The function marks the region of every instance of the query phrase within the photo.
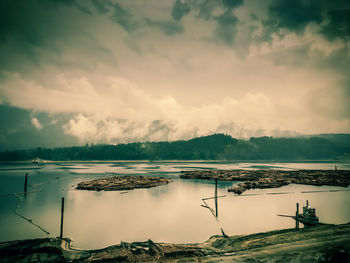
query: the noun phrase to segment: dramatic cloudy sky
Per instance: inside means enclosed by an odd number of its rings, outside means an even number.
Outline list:
[[[227,133],[239,138],[265,135],[286,136],[296,134],[335,133],[350,133],[350,2],[345,0],[131,0],[0,0],[0,145],[3,149],[95,143],[114,143],[150,140],[154,141],[184,139],[219,132]]]

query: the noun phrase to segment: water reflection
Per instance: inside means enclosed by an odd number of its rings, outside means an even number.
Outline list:
[[[61,197],[65,197],[64,234],[73,239],[75,247],[86,248],[99,248],[125,241],[130,242],[148,240],[181,243],[206,241],[211,235],[221,234],[221,226],[227,235],[244,234],[293,227],[295,223],[292,219],[278,217],[277,214],[290,214],[295,212],[295,202],[304,203],[307,198],[316,209],[321,222],[329,223],[345,223],[350,221],[350,192],[328,192],[332,189],[341,190],[341,187],[290,185],[275,189],[260,189],[250,190],[240,197],[227,193],[227,188],[232,186],[235,182],[218,182],[218,195],[226,195],[226,197],[218,199],[219,222],[205,209],[201,207],[202,198],[214,196],[215,181],[187,180],[179,179],[179,171],[186,168],[198,167],[228,169],[250,167],[257,164],[207,163],[180,163],[172,162],[164,163],[140,162],[114,163],[65,163],[48,164],[38,169],[29,171],[28,184],[28,192],[35,189],[41,192],[29,194],[23,201],[17,211],[19,213],[50,232],[50,237],[58,236],[59,232]],[[133,190],[123,194],[116,192],[77,191],[73,188],[78,182],[100,177],[115,170],[128,174],[143,174],[155,176],[166,176],[174,178],[174,183],[154,188]],[[14,214],[19,198],[14,196],[0,197],[0,241],[29,238],[46,237],[44,232]],[[32,165],[8,165],[0,174],[0,194],[23,192],[24,175]],[[273,166],[291,169],[310,167],[328,169],[332,169],[335,164],[262,164],[268,166]],[[215,207],[214,198],[206,201],[210,207]],[[326,192],[309,192],[311,191],[328,191]],[[337,164],[340,169],[344,168]]]

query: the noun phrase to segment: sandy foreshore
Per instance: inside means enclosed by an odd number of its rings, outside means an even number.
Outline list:
[[[291,171],[277,170],[196,170],[192,171],[185,171],[181,173],[180,177],[184,179],[198,179],[213,180],[216,178],[222,181],[243,181],[228,189],[228,191],[237,194],[241,194],[245,191],[250,189],[275,188],[290,184],[296,184],[315,185],[319,186],[323,185],[336,186],[341,186],[346,187],[350,185],[350,170],[295,170]]]
[[[273,231],[248,235],[226,237],[214,236],[205,242],[197,244],[179,244],[155,243],[150,240],[144,242],[124,243],[98,250],[76,250],[70,247],[70,239],[64,239],[52,238],[4,242],[0,243],[0,262],[350,262],[350,224],[343,225],[321,225],[298,230],[292,229]]]

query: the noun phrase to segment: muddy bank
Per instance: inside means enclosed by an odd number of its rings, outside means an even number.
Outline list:
[[[180,177],[186,179],[201,179],[212,180],[215,178],[222,181],[244,181],[227,190],[236,194],[240,194],[247,190],[257,188],[261,189],[266,188],[275,188],[290,184],[296,184],[315,185],[319,186],[323,185],[347,187],[350,183],[350,170],[299,170],[293,171],[271,170],[199,170],[195,171],[186,171],[181,173]]]
[[[4,242],[0,244],[0,262],[7,262],[223,262],[340,262],[350,262],[350,224],[344,225],[328,225],[318,226],[302,229],[298,231],[293,229],[274,231],[243,236],[236,236],[228,237],[214,236],[204,243],[196,244],[179,244],[155,243],[150,240],[144,242],[124,243],[98,250],[76,250],[71,248],[69,239],[61,240],[57,238]]]
[[[149,188],[158,186],[170,183],[172,180],[168,178],[158,177],[131,176],[111,176],[113,177],[102,178],[90,181],[87,181],[79,183],[76,188],[78,190],[85,190],[106,191],[129,190],[140,188]]]

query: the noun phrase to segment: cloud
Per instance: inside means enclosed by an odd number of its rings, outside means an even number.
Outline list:
[[[226,43],[228,44],[232,44],[235,36],[236,34],[236,26],[238,22],[238,20],[236,16],[231,13],[233,12],[229,9],[219,16],[215,17],[218,23],[218,26],[215,31],[216,35]]]
[[[8,1],[0,2],[0,103],[52,116],[66,133],[83,141],[98,140],[107,142],[188,138],[226,130],[234,136],[243,136],[291,131],[302,133],[323,132],[350,132],[349,91],[350,79],[347,72],[350,65],[348,12],[350,3],[344,1],[276,1],[213,1],[205,0],[161,1],[155,0],[141,1],[48,1],[44,3],[40,0]],[[28,125],[34,129],[29,118],[37,117],[43,127],[41,133],[51,125],[40,116],[35,114],[28,118]],[[70,116],[63,121],[56,114]]]
[[[242,5],[243,4],[243,0],[223,0],[224,5],[225,5],[229,8],[237,8],[237,7]]]
[[[97,63],[111,64],[115,63],[113,55],[108,48],[107,48],[87,31],[99,25],[91,16],[80,11],[75,1],[70,4],[59,3],[52,1],[48,1],[43,4],[41,0],[18,1],[1,1],[0,6],[0,58],[0,73],[3,71],[15,71],[33,78],[38,73],[37,80],[44,80],[43,75],[47,76],[53,72],[64,70],[71,72],[91,70],[95,70]],[[84,21],[81,24],[76,21]]]
[[[10,106],[8,105],[0,105],[0,147],[1,151],[19,149],[26,149],[38,147],[59,147],[79,144],[79,140],[72,136],[67,135],[63,133],[62,125],[64,125],[73,116],[60,114],[55,115],[50,115],[46,113],[41,113]],[[40,120],[41,129],[37,129],[32,123],[32,119]],[[51,123],[52,118],[53,119],[57,120],[56,123]]]
[[[70,5],[74,3],[74,0],[50,0],[53,2],[66,4]]]
[[[168,20],[170,21],[155,21],[151,19],[147,18],[145,20],[147,24],[151,27],[156,28],[163,32],[164,34],[169,35],[173,35],[175,34],[182,33],[184,29],[181,23],[174,21]]]
[[[339,37],[346,38],[350,37],[350,24],[349,20],[350,12],[350,4],[348,3],[344,10],[342,6],[337,9],[328,11],[327,15],[329,20],[327,24],[323,27],[322,32],[328,37],[332,39]]]
[[[208,134],[215,132],[228,123],[232,123],[244,130],[244,134],[256,134],[262,130],[268,135],[273,130],[287,130],[308,133],[318,131],[346,131],[350,126],[345,120],[350,117],[343,107],[336,111],[332,110],[336,104],[345,105],[349,93],[342,93],[344,98],[340,100],[334,89],[341,90],[343,85],[339,76],[328,73],[309,70],[300,70],[290,71],[290,67],[281,67],[277,62],[282,61],[282,65],[295,64],[295,69],[301,65],[286,61],[288,56],[283,61],[281,55],[277,55],[275,65],[268,63],[278,52],[295,57],[294,47],[314,46],[314,50],[323,50],[326,56],[344,47],[334,42],[326,42],[314,41],[314,31],[310,29],[302,36],[291,33],[275,37],[271,46],[251,52],[252,56],[245,61],[233,59],[228,62],[225,58],[232,57],[232,53],[224,50],[220,51],[213,49],[213,53],[206,53],[206,56],[187,56],[190,60],[189,67],[191,79],[196,78],[204,88],[212,84],[215,89],[210,90],[203,88],[201,94],[195,89],[185,91],[191,104],[187,104],[172,90],[170,94],[153,92],[155,86],[148,90],[142,77],[149,78],[147,66],[140,64],[132,69],[136,70],[138,66],[143,70],[132,78],[103,75],[103,82],[96,82],[93,78],[72,76],[61,73],[50,79],[50,85],[46,86],[34,81],[25,79],[21,74],[8,72],[3,74],[3,80],[0,85],[0,97],[6,102],[18,107],[40,111],[57,113],[62,112],[76,114],[65,126],[65,132],[84,141],[94,140],[119,141],[145,140],[154,138],[151,133],[157,134],[157,138],[172,140]],[[148,65],[149,69],[154,66],[158,69],[156,82],[160,82],[163,74],[169,74],[167,67],[155,65]],[[318,102],[321,98],[317,94],[325,94],[329,97],[335,97],[327,103],[322,103],[323,111],[319,110]],[[210,94],[205,102],[201,98],[200,103],[192,103],[196,97],[203,98],[204,94]],[[162,123],[164,129],[151,129],[157,122]],[[170,79],[183,76],[175,71],[175,75],[163,76]],[[174,52],[170,60],[177,59],[178,55]],[[300,59],[307,62],[305,54],[300,55]],[[333,123],[328,128],[324,126],[324,122]],[[232,135],[241,136],[239,132],[234,131]],[[186,48],[180,47],[181,52],[187,51]],[[134,82],[135,77],[143,81]],[[224,88],[228,83],[230,90]],[[219,96],[223,90],[225,96]],[[209,71],[211,75],[203,75]],[[203,54],[199,48],[198,54]],[[163,84],[157,84],[163,89]],[[334,116],[341,116],[340,120]],[[246,75],[249,68],[250,74]],[[205,63],[211,61],[210,65]]]
[[[265,21],[265,25],[272,26],[278,28],[286,28],[294,32],[301,33],[309,23],[315,23],[321,26],[321,32],[328,38],[333,39],[338,37],[343,38],[349,37],[350,33],[350,23],[348,18],[350,13],[350,3],[345,1],[328,1],[324,0],[316,1],[305,1],[301,0],[291,1],[284,1],[274,0],[269,7],[269,19]]]
[[[41,130],[42,129],[42,125],[41,124],[37,118],[33,117],[31,120],[31,122],[36,129]]]
[[[137,23],[134,18],[134,17],[130,12],[123,8],[120,4],[116,3],[114,3],[113,6],[113,13],[111,17],[111,19],[122,27],[128,32],[132,32],[136,30],[137,28]]]
[[[7,1],[1,1],[0,6],[0,33],[1,41],[5,41],[10,37],[17,37],[22,39],[34,45],[39,45],[43,41],[45,33],[49,29],[47,28],[48,24],[46,23],[42,23],[36,19],[30,19],[34,16],[42,16],[43,8],[38,7],[36,1],[30,3],[30,1],[21,2]],[[38,9],[32,9],[33,13],[26,13],[32,3]],[[47,18],[47,22],[51,22],[51,18]]]
[[[273,24],[279,28],[287,28],[298,32],[304,29],[307,24],[311,22],[321,23],[322,19],[321,6],[320,1],[305,1],[301,0],[289,1],[282,1],[274,0],[269,7],[270,19],[271,20],[269,24]]]
[[[263,93],[247,93],[240,101],[228,97],[221,101],[199,106],[185,106],[170,96],[156,97],[143,91],[134,83],[124,78],[118,77],[109,77],[108,85],[102,92],[98,92],[94,86],[86,78],[71,79],[61,75],[54,81],[60,84],[54,89],[46,89],[36,83],[23,80],[19,74],[8,73],[8,82],[4,85],[0,86],[0,90],[3,97],[14,106],[45,112],[59,113],[64,112],[77,112],[76,116],[72,118],[63,126],[65,133],[76,137],[85,142],[113,142],[143,140],[169,140],[186,139],[196,136],[207,135],[221,130],[224,124],[233,123],[242,130],[250,131],[243,134],[251,134],[260,129],[264,129],[267,133],[274,129],[279,129],[280,125],[292,129],[295,124],[304,120],[303,112],[296,116],[293,122],[284,120],[284,112],[290,112],[290,106],[274,101]],[[232,130],[232,136],[244,136],[236,130]],[[40,124],[36,119],[31,120],[38,129]]]
[[[176,0],[173,7],[171,14],[174,19],[177,20],[181,20],[183,16],[187,15],[191,10],[189,4],[186,2],[188,1],[182,2],[182,0]]]
[[[107,6],[108,6],[107,1],[105,0],[93,0],[91,1],[96,9],[97,9],[99,13],[103,14],[108,13],[109,9]]]
[[[86,142],[95,143],[125,143],[137,141],[162,141],[171,139],[171,132],[174,132],[168,123],[158,120],[152,121],[148,123],[140,121],[138,122],[112,118],[101,118],[101,116],[92,114],[88,115],[79,114],[63,126],[65,133],[77,137],[82,143]],[[184,136],[186,135],[182,134],[180,135]],[[191,139],[191,136],[187,137]]]
[[[301,107],[298,111],[292,102],[284,101],[274,101],[263,93],[248,93],[240,100],[227,98],[217,103],[213,103],[196,107],[189,107],[181,104],[170,96],[157,98],[140,90],[134,83],[122,78],[109,77],[109,87],[102,93],[98,93],[89,81],[85,79],[67,79],[61,75],[58,80],[62,85],[60,90],[46,90],[42,87],[34,83],[29,83],[20,79],[18,75],[13,75],[15,81],[11,86],[1,87],[2,94],[16,106],[21,107],[34,108],[41,111],[66,112],[80,112],[63,126],[66,134],[76,137],[82,142],[93,142],[98,143],[105,142],[114,143],[135,141],[188,139],[195,136],[200,136],[225,131],[234,136],[244,137],[265,134],[276,134],[274,130],[279,131],[281,126],[288,130],[295,130],[295,127],[303,127],[308,129],[314,125],[309,118],[305,118],[305,114],[320,120],[319,129],[323,124],[318,106],[322,108],[327,112],[327,108],[337,104],[337,100],[329,100],[320,106],[313,103],[315,107],[309,110]],[[333,127],[342,130],[350,128],[343,121],[348,115],[331,122]],[[45,105],[39,101],[46,101]],[[299,105],[303,107],[303,100]],[[334,115],[340,115],[336,111]],[[316,98],[316,102],[321,101]],[[293,116],[291,120],[288,116]],[[28,105],[29,100],[32,104]]]

